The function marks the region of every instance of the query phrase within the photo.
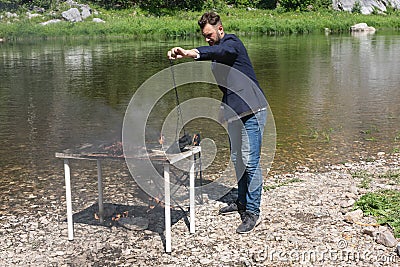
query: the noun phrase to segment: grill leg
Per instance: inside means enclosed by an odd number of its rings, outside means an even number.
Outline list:
[[[65,182],[66,191],[66,195],[67,215],[68,235],[68,240],[73,240],[74,236],[73,221],[72,207],[71,192],[70,170],[69,161],[68,159],[64,159]]]
[[[190,211],[190,233],[195,233],[195,176],[194,172],[195,166],[194,158],[193,154],[190,158],[190,163],[189,184],[189,188],[190,208],[189,213]]]
[[[98,182],[98,196],[99,214],[99,219],[100,223],[103,223],[104,219],[104,214],[103,197],[102,178],[102,176],[101,163],[99,159],[97,159],[97,164]]]
[[[169,164],[167,163],[168,164],[164,164],[164,180],[165,200],[165,231],[166,251],[167,253],[171,252],[171,220],[170,199],[170,179]]]

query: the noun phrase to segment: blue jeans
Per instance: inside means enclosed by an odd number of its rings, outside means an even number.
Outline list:
[[[259,163],[262,144],[262,138],[267,116],[266,109],[238,120],[233,121],[228,124],[228,130],[230,139],[231,159],[235,167],[236,175],[238,182],[238,202],[246,207],[246,210],[256,215],[260,215],[260,208],[263,180],[261,167]]]

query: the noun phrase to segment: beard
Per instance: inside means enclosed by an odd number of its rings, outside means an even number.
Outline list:
[[[221,35],[217,30],[217,37],[214,43],[216,45],[218,45],[218,43],[219,45],[221,38],[222,40]]]

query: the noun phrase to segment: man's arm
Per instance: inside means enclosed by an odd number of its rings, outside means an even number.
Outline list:
[[[199,57],[199,51],[196,49],[194,49],[186,50],[180,47],[175,47],[168,51],[167,55],[169,59],[176,59],[187,58],[191,58],[195,59]]]
[[[210,46],[202,46],[197,48],[199,55],[198,59],[201,60],[218,60],[216,61],[227,63],[232,62],[236,59],[238,55],[240,50],[239,45],[240,47],[240,42],[238,42],[235,38],[228,36],[230,37],[227,36],[225,40],[218,45]]]

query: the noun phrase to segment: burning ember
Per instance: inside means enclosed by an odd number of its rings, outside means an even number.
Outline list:
[[[157,206],[159,206],[163,208],[165,207],[165,206],[162,200],[164,198],[160,195],[153,198],[154,197],[151,197],[149,199],[149,209],[153,209]]]
[[[158,141],[160,145],[163,145],[165,141],[165,136],[162,134],[160,134]]]
[[[117,221],[121,218],[125,218],[129,216],[129,211],[123,211],[125,212],[113,214],[111,218],[112,221]],[[94,217],[96,220],[100,220],[100,218],[98,214],[96,213],[94,213]]]
[[[106,153],[111,155],[114,156],[122,156],[123,154],[123,149],[122,142],[117,142],[109,146],[105,146],[104,149]]]

